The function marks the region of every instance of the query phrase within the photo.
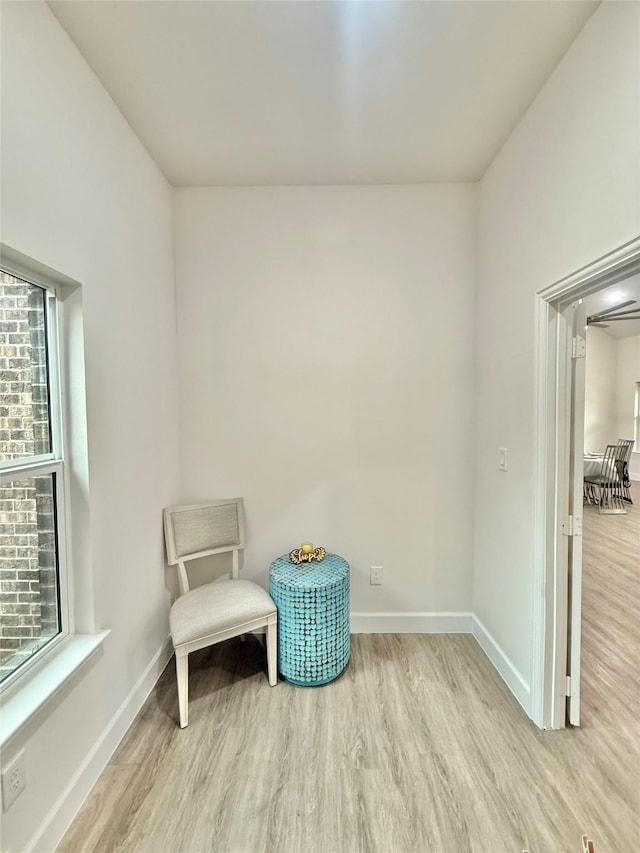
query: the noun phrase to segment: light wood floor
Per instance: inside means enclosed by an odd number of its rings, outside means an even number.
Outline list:
[[[635,853],[639,850],[640,712],[640,513],[638,488],[628,516],[600,516],[586,508],[584,538],[583,727],[561,732],[541,732],[528,720],[470,635],[353,635],[351,661],[344,675],[330,686],[314,689],[296,688],[282,681],[271,690],[263,672],[263,654],[257,640],[231,641],[192,656],[190,726],[178,729],[174,669],[171,663],[57,850],[63,853],[126,851],[161,853],[353,853],[417,851],[421,853],[522,853],[580,853],[583,832],[594,840],[596,853]]]

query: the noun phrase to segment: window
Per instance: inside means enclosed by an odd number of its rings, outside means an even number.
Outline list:
[[[57,325],[56,291],[0,271],[0,529],[0,682],[6,686],[69,632],[65,587],[64,532],[64,507],[65,460],[63,449]]]
[[[634,416],[634,452],[640,452],[640,381],[636,383],[635,397]]]

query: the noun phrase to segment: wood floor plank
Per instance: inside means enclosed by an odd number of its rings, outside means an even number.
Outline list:
[[[582,727],[558,732],[540,732],[526,717],[474,639],[467,635],[353,635],[351,663],[340,679],[322,688],[298,688],[283,682],[270,689],[264,673],[264,650],[256,639],[234,640],[192,655],[189,727],[178,729],[174,664],[170,664],[60,845],[60,853],[328,853],[548,853],[579,853],[582,833],[594,840],[597,853],[629,853],[640,848],[640,489],[634,484],[634,504],[626,516],[600,516],[594,507],[585,509],[584,538]]]
[[[126,790],[136,769],[134,765],[114,765],[110,764],[105,769],[93,789],[91,795],[74,822],[73,832],[68,832],[57,849],[59,853],[74,853],[78,849],[93,853],[105,849],[103,814],[117,814],[118,804]]]

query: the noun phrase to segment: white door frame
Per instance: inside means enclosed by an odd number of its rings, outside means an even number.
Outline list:
[[[640,272],[640,236],[540,291],[535,298],[536,334],[535,363],[534,486],[534,559],[533,665],[531,689],[531,713],[533,721],[541,728],[564,729],[566,715],[567,638],[568,623],[567,560],[562,555],[567,542],[560,529],[560,520],[569,490],[568,428],[570,413],[568,405],[566,365],[567,330],[560,313],[569,303]]]

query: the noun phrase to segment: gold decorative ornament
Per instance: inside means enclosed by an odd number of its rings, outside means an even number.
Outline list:
[[[306,542],[302,544],[300,548],[292,550],[289,555],[289,560],[295,564],[307,562],[319,561],[323,560],[326,555],[326,551],[324,547],[314,547],[312,543]]]

